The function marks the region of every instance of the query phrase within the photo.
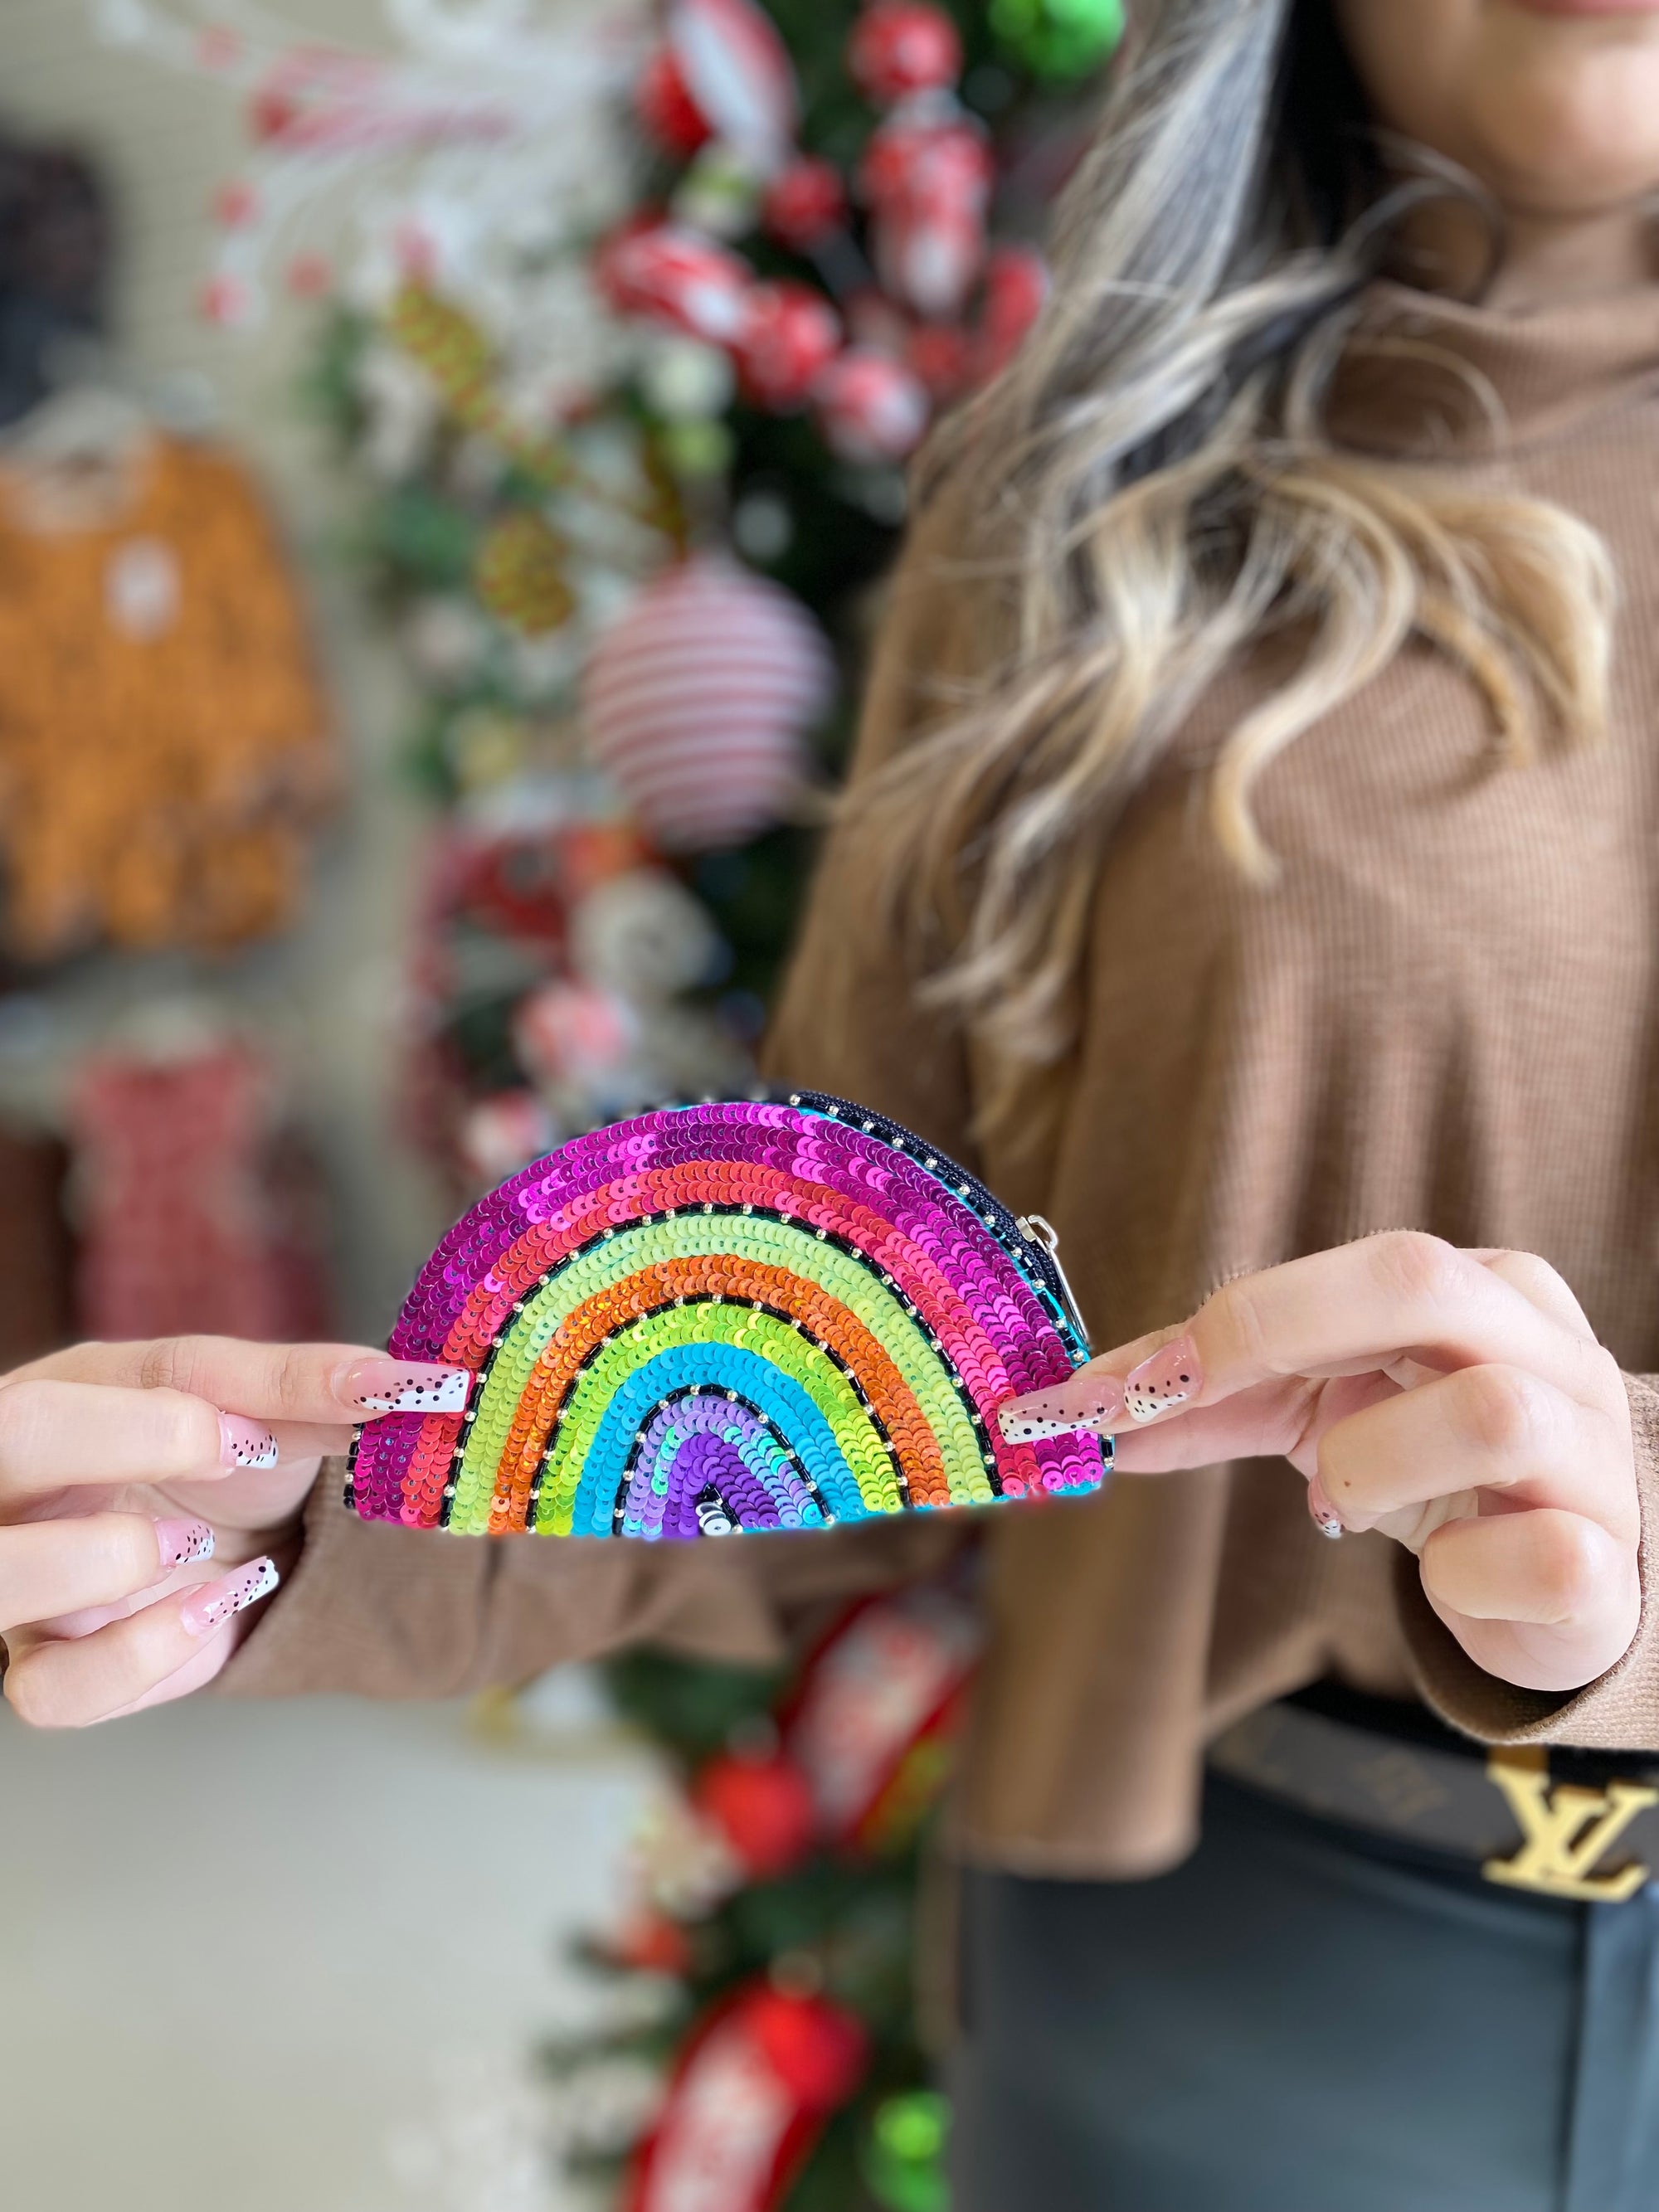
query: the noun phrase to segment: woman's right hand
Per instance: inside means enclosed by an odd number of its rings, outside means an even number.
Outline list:
[[[250,1625],[249,1608],[272,1591],[300,1547],[300,1510],[324,1455],[345,1449],[353,1424],[390,1411],[460,1408],[469,1378],[461,1370],[395,1359],[364,1347],[339,1345],[270,1346],[211,1336],[76,1346],[0,1377],[0,1628],[9,1656],[4,1694],[23,1721],[45,1728],[84,1725],[186,1694],[217,1675]]]

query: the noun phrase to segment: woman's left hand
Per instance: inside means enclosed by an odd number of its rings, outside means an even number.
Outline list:
[[[1638,1556],[1641,1522],[1626,1390],[1565,1282],[1542,1259],[1520,1252],[1461,1249],[1426,1234],[1394,1231],[1228,1282],[1190,1320],[1095,1358],[1064,1383],[1006,1403],[999,1411],[1006,1435],[1018,1438],[1085,1425],[1118,1432],[1118,1468],[1146,1474],[1252,1456],[1285,1455],[1309,1480],[1309,1510],[1330,1534],[1377,1528],[1416,1553],[1428,1601],[1473,1661],[1492,1674],[1538,1691],[1572,1691],[1595,1680],[1625,1654],[1642,1609]]]

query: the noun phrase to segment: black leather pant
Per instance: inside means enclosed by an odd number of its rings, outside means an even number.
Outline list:
[[[1200,1850],[1169,1876],[1125,1885],[969,1874],[963,1894],[963,2038],[953,2073],[953,2212],[1659,2212],[1659,1884],[1621,1905],[1577,1905],[1491,1886],[1472,1868],[1357,1835],[1212,1779]]]

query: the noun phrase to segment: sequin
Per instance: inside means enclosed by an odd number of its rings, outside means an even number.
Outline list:
[[[467,1415],[397,1415],[366,1425],[354,1453],[347,1496],[362,1516],[468,1533],[620,1535],[647,1540],[823,1522],[1097,1487],[1103,1474],[1102,1441],[1088,1434],[1009,1444],[993,1418],[1001,1399],[1060,1381],[1087,1356],[1052,1282],[960,1168],[873,1116],[809,1098],[663,1109],[569,1143],[488,1195],[447,1236],[417,1280],[391,1339],[395,1354],[468,1367],[480,1375]]]

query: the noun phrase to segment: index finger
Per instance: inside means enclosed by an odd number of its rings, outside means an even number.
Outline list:
[[[1524,1255],[1460,1249],[1431,1236],[1405,1231],[1382,1234],[1237,1278],[1214,1292],[1189,1322],[1143,1336],[1090,1361],[1064,1382],[1006,1401],[997,1411],[1003,1434],[1014,1441],[1084,1427],[1110,1430],[1124,1417],[1143,1425],[1166,1414],[1216,1407],[1261,1385],[1395,1370],[1409,1360],[1443,1371],[1473,1364],[1522,1365],[1583,1405],[1605,1405],[1607,1363],[1576,1301],[1552,1270]],[[1296,1410],[1269,1392],[1280,1415]]]
[[[1525,1368],[1582,1403],[1596,1404],[1606,1360],[1594,1340],[1568,1328],[1476,1255],[1418,1232],[1389,1232],[1238,1278],[1218,1289],[1185,1326],[1123,1376],[1125,1407],[1132,1420],[1146,1422],[1179,1407],[1212,1405],[1267,1382],[1297,1376],[1322,1379],[1376,1370],[1389,1372],[1407,1362],[1445,1372],[1472,1364],[1500,1364]]]
[[[391,1411],[455,1412],[464,1410],[472,1376],[465,1368],[402,1359],[362,1346],[338,1343],[268,1344],[212,1335],[195,1335],[127,1343],[84,1343],[47,1356],[8,1377],[9,1383],[26,1377],[136,1389],[172,1389],[224,1409],[267,1421],[336,1427]]]

